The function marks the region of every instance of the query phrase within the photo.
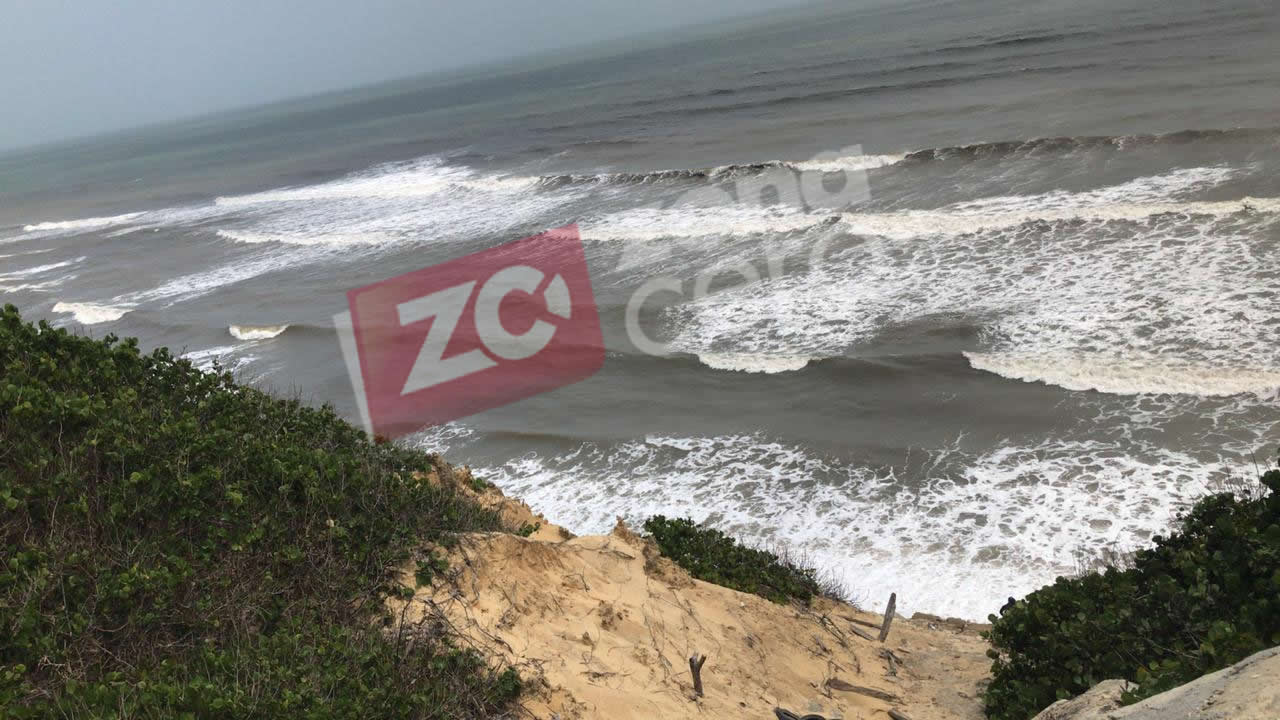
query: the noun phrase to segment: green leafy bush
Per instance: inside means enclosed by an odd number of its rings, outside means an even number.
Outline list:
[[[1139,685],[1126,699],[1131,702],[1162,692],[1238,661],[1259,650],[1280,644],[1280,471],[1272,470],[1260,479],[1267,491],[1260,497],[1238,497],[1230,492],[1206,497],[1180,518],[1174,533],[1156,538],[1152,548],[1135,553],[1130,567],[1072,579],[1062,578],[1013,605],[1000,617],[992,616],[993,679],[985,695],[987,717],[999,720],[1027,720],[1055,700],[1080,694],[1105,678],[1124,678]]]
[[[391,624],[382,599],[395,589],[394,573],[421,544],[461,531],[499,529],[500,519],[447,489],[414,479],[414,472],[444,469],[434,456],[373,443],[327,408],[311,408],[234,383],[229,373],[204,373],[163,349],[143,356],[133,340],[94,340],[23,322],[15,308],[6,306],[0,320],[0,717],[126,717],[455,718],[489,714],[508,706],[520,690],[514,671],[497,672],[441,637],[399,637],[383,628]]]
[[[815,595],[824,594],[814,569],[801,566],[768,551],[746,547],[718,530],[700,527],[689,518],[668,519],[662,516],[653,516],[644,523],[644,530],[652,536],[662,554],[675,562],[696,578],[743,592],[755,594],[781,604],[795,599],[808,604]]]

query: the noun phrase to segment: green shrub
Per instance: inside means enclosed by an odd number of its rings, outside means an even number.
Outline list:
[[[1174,533],[1156,538],[1152,548],[1135,553],[1129,570],[1112,569],[1074,579],[1063,578],[1031,594],[992,620],[993,679],[985,695],[987,717],[999,720],[1027,720],[1055,700],[1080,694],[1105,678],[1125,678],[1139,687],[1125,699],[1132,703],[1234,663],[1259,650],[1280,644],[1280,471],[1271,470],[1261,480],[1268,492],[1260,497],[1238,497],[1230,492],[1206,497],[1180,518]]]
[[[644,530],[652,536],[663,555],[671,559],[696,578],[743,592],[755,594],[781,604],[795,599],[807,604],[816,595],[823,594],[815,569],[802,567],[768,551],[746,547],[720,531],[700,527],[689,518],[668,519],[662,516],[654,516],[643,523]]]
[[[476,655],[454,649],[443,637],[395,638],[383,599],[396,589],[395,570],[410,561],[414,547],[461,531],[499,529],[499,518],[448,490],[413,478],[439,464],[434,456],[375,444],[327,407],[311,408],[234,383],[229,373],[204,373],[163,349],[143,356],[133,340],[94,340],[23,322],[15,308],[6,305],[0,320],[0,717],[453,718],[494,713],[509,705],[520,689],[515,673],[490,670]]]

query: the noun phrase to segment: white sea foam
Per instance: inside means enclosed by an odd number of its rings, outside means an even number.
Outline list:
[[[803,171],[839,172],[854,172],[881,168],[894,165],[902,161],[907,156],[899,154],[900,155],[855,155],[825,160],[814,160],[791,163],[794,168]]]
[[[963,213],[928,211],[929,223],[894,227],[901,232],[870,232],[863,242],[844,248],[812,271],[729,290],[668,310],[676,351],[698,354],[708,350],[759,355],[836,356],[853,351],[895,327],[959,313],[986,330],[977,347],[956,348],[984,353],[974,365],[1017,377],[1109,392],[1222,394],[1271,388],[1280,369],[1280,323],[1265,312],[1280,295],[1280,281],[1270,260],[1269,233],[1280,219],[1280,200],[1119,204],[1112,202],[1130,191],[1149,201],[1161,192],[1180,192],[1227,176],[1214,169],[1175,173],[1079,194],[1051,193],[1041,197],[1058,210],[1024,210],[1035,215],[1092,216],[1075,222],[1031,223],[1019,207],[1036,208],[1035,198],[1001,198],[964,204]],[[1012,217],[976,231],[964,220],[990,218],[993,211]],[[1062,358],[1059,367],[1031,369],[1017,359],[1034,362]],[[1081,358],[1093,360],[1088,367],[1070,364]],[[1156,357],[1160,371],[1147,370]]]
[[[445,167],[438,158],[427,158],[413,163],[382,166],[344,178],[320,184],[293,188],[285,188],[239,196],[217,197],[214,203],[220,206],[237,207],[265,204],[297,203],[357,199],[416,199],[432,196],[453,189],[463,189],[485,193],[508,193],[532,189],[538,182],[538,178],[511,176],[484,176],[464,167]]]
[[[289,324],[282,324],[280,325],[254,326],[250,325],[231,325],[228,329],[230,334],[234,337],[241,340],[259,340],[275,338],[283,333],[289,328]]]
[[[441,242],[499,232],[516,224],[536,225],[536,219],[574,198],[576,191],[564,190],[553,193],[526,192],[536,183],[535,179],[486,176],[464,168],[445,168],[437,158],[381,166],[337,180],[304,187],[278,189],[250,195],[219,198],[211,205],[135,213],[133,230],[222,225],[215,232],[220,237],[236,243],[261,246],[261,252],[170,279],[155,288],[123,296],[121,300],[133,303],[185,300],[283,268],[322,263],[334,257],[333,253],[376,252],[381,246],[399,243]]]
[[[8,292],[31,291],[48,291],[63,285],[78,276],[74,273],[57,274],[53,277],[41,278],[50,274],[57,270],[74,266],[84,261],[86,257],[82,256],[74,259],[14,270],[0,273],[0,291]],[[21,253],[24,255],[33,253]]]
[[[311,234],[267,233],[248,231],[219,229],[215,233],[222,238],[236,242],[250,244],[261,244],[276,243],[290,245],[379,245],[395,240],[393,236],[377,233],[345,233]]]
[[[1280,198],[1244,198],[1240,200],[1209,202],[1171,202],[1121,203],[1069,206],[1047,206],[1000,210],[995,205],[985,209],[969,203],[955,205],[936,211],[912,210],[889,213],[846,213],[841,216],[841,226],[854,234],[871,235],[900,240],[947,235],[957,235],[1012,228],[1031,223],[1051,223],[1071,221],[1141,221],[1162,215],[1205,216],[1227,216],[1237,214],[1258,213],[1271,214],[1280,213]],[[1010,202],[1005,207],[1023,204]]]
[[[71,314],[78,323],[85,325],[97,324],[116,321],[132,310],[130,306],[109,305],[89,303],[57,302],[52,309],[53,313]]]
[[[44,232],[77,231],[93,229],[126,223],[140,216],[141,212],[134,212],[114,216],[96,217],[68,220],[48,221],[25,225],[23,229],[27,232]]]
[[[694,239],[712,236],[727,237],[782,233],[801,230],[832,222],[831,214],[812,214],[793,207],[726,204],[712,207],[684,206],[672,209],[640,208],[623,211],[583,222],[581,230],[583,240],[644,242],[668,238]]]
[[[0,255],[0,259],[26,256],[29,255],[39,254],[53,251],[55,248],[38,248],[16,253],[11,253]]]
[[[444,424],[428,427],[406,438],[402,442],[406,445],[426,452],[445,453],[464,445],[474,440],[477,434],[474,429],[458,422],[452,422]]]
[[[769,356],[727,353],[704,352],[697,355],[704,365],[714,369],[753,373],[773,374],[801,370],[811,362],[812,358],[800,356]]]
[[[1034,354],[965,352],[972,367],[1009,378],[1032,382],[1041,382],[1077,391],[1093,390],[1118,394],[1147,394],[1170,393],[1209,397],[1266,392],[1280,387],[1280,369],[1227,368],[1186,365],[1156,357],[1144,358],[1082,353],[1056,353]]]
[[[74,273],[56,279],[32,282],[21,282],[14,284],[0,282],[0,291],[6,292],[35,291],[45,292],[60,287],[66,282],[77,277]]]
[[[582,221],[582,233],[585,240],[639,243],[660,240],[696,240],[708,237],[737,237],[794,232],[838,223],[838,228],[853,234],[904,240],[1009,229],[1032,223],[1142,221],[1163,215],[1220,217],[1241,214],[1280,214],[1280,198],[1251,198],[1208,202],[1170,199],[1176,196],[1225,182],[1238,172],[1230,168],[1208,167],[1184,169],[1089,191],[1077,192],[1058,191],[1022,196],[1004,196],[957,203],[936,209],[913,209],[878,213],[846,212],[835,215],[825,212],[806,212],[797,206],[781,205],[761,206],[736,202],[726,193],[706,189],[693,201],[666,208],[640,208],[625,210]]]
[[[85,255],[77,258],[69,260],[24,268],[0,273],[0,280],[11,280],[26,279],[45,274],[58,269],[69,267],[85,260]]]
[[[606,533],[618,515],[636,524],[651,515],[691,516],[758,543],[780,541],[810,553],[818,566],[835,569],[863,593],[896,588],[901,607],[979,620],[998,609],[1008,595],[1022,595],[1074,569],[1076,550],[1111,545],[1134,548],[1166,529],[1176,509],[1235,467],[1202,462],[1174,452],[1153,449],[1142,457],[1120,455],[1109,444],[1053,440],[1031,447],[1007,446],[975,456],[952,449],[939,452],[925,465],[934,469],[913,488],[890,469],[852,465],[788,444],[754,436],[725,436],[712,438],[654,437],[609,448],[591,444],[549,459],[531,455],[480,472],[546,514],[549,519],[580,533]]]
[[[223,265],[172,278],[156,288],[126,295],[124,299],[136,303],[160,301],[171,303],[201,296],[222,287],[245,281],[273,271],[294,267],[303,262],[314,262],[326,258],[323,254],[300,255],[295,253],[264,252],[264,254],[232,261]]]
[[[1223,216],[1244,213],[1280,213],[1280,198],[1253,198],[1208,202],[1176,199],[1188,193],[1212,187],[1233,178],[1240,171],[1224,167],[1197,167],[1175,170],[1161,175],[1142,177],[1120,184],[1078,192],[1059,190],[1037,194],[992,197],[952,204],[936,210],[907,210],[889,213],[847,213],[842,216],[842,225],[853,233],[901,239],[972,233],[1017,227],[1031,222],[1052,223],[1070,221],[1140,221],[1162,215]]]
[[[185,353],[180,356],[189,360],[199,369],[209,371],[213,369],[215,361],[225,370],[239,372],[257,359],[256,355],[243,353],[243,346],[230,345],[228,346],[219,346]]]
[[[537,226],[544,217],[546,226],[564,220],[553,211],[587,191],[580,188],[560,188],[553,192],[537,192],[535,178],[488,176],[466,168],[444,166],[437,157],[414,162],[380,166],[351,176],[310,186],[272,190],[251,195],[217,198],[216,205],[221,211],[236,213],[235,225],[219,228],[218,235],[235,242],[314,246],[376,247],[397,243],[448,242],[452,239],[499,233],[515,225]]]

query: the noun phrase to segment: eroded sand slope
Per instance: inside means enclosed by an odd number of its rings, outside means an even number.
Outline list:
[[[500,509],[514,525],[541,524],[529,538],[497,533],[468,535],[451,553],[451,572],[393,607],[406,624],[452,634],[498,661],[514,664],[531,683],[525,699],[525,714],[539,718],[608,718],[615,720],[665,718],[774,719],[773,707],[848,719],[888,718],[891,708],[914,720],[979,720],[981,684],[990,666],[977,626],[896,618],[885,644],[858,635],[858,631],[874,636],[882,618],[824,598],[809,608],[785,606],[694,579],[658,553],[655,545],[629,531],[621,522],[608,536],[575,537],[493,489],[474,493],[465,470],[445,470],[446,480]],[[688,657],[705,653],[703,697],[694,695]],[[406,569],[403,579],[412,588],[413,573]]]

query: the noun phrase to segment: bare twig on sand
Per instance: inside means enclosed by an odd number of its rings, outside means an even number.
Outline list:
[[[704,695],[701,675],[701,670],[707,658],[705,655],[699,655],[695,653],[689,659],[690,670],[692,675],[695,694],[700,697]]]
[[[891,593],[887,608],[884,615],[884,618],[879,637],[879,641],[883,643],[887,638],[892,620],[894,616],[896,604],[896,593]]]

